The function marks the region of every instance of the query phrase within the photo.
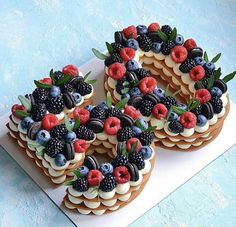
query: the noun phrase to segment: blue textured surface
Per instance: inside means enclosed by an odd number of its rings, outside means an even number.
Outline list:
[[[211,58],[220,51],[223,53],[220,63],[225,73],[233,71],[236,67],[235,63],[236,37],[236,2],[232,0],[223,1],[219,0],[197,1],[190,0],[154,1],[118,1],[78,1],[40,0],[31,1],[23,0],[0,1],[0,73],[3,86],[0,90],[0,115],[4,114],[16,100],[17,94],[23,94],[32,90],[33,79],[45,76],[51,68],[57,69],[69,63],[79,65],[92,58],[91,48],[104,49],[104,42],[112,40],[114,31],[131,24],[148,24],[154,21],[158,21],[162,24],[169,24],[176,27],[186,37],[194,37],[202,48],[207,49]],[[131,225],[133,226],[236,226],[236,147],[234,146],[225,154],[152,209]],[[0,226],[72,226],[70,222],[60,211],[7,154],[0,150]],[[236,102],[235,80],[229,87],[231,98]]]

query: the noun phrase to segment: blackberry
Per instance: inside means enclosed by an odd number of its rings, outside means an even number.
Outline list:
[[[95,138],[95,135],[93,131],[82,125],[76,130],[76,132],[77,138],[87,140],[87,141],[92,140]]]
[[[73,86],[69,83],[62,85],[60,88],[62,92],[63,93],[68,92],[72,92],[74,90]]]
[[[111,107],[112,108],[108,108],[106,111],[106,118],[111,117],[118,117],[122,115],[122,111],[119,109]]]
[[[172,28],[168,25],[164,25],[161,27],[161,31],[164,33],[168,36],[170,36],[171,32],[172,32]]]
[[[62,139],[68,131],[67,130],[65,124],[61,124],[56,126],[50,131],[50,134],[52,138]]]
[[[170,106],[177,105],[177,102],[175,98],[170,96],[166,96],[166,97],[161,99],[161,103],[165,105],[168,110],[172,107]]]
[[[120,52],[123,47],[120,43],[117,43],[115,42],[111,44],[111,45],[113,49],[113,53],[120,53]]]
[[[175,45],[174,41],[168,40],[170,41],[164,42],[163,42],[161,46],[161,50],[162,54],[167,55],[169,55],[171,51],[171,49],[175,47]]]
[[[123,82],[121,84],[121,81],[120,83],[118,79],[116,86],[115,87],[117,93],[121,95],[122,95],[122,90],[124,89]]]
[[[118,154],[115,158],[111,163],[112,164],[114,168],[120,166],[124,166],[126,165],[128,161],[128,157],[127,156],[122,154]]]
[[[139,81],[148,76],[149,75],[148,71],[142,68],[138,68],[135,72],[135,73],[137,76]]]
[[[80,178],[76,180],[75,180],[72,185],[72,188],[79,192],[83,192],[88,190],[89,186],[88,182],[86,178]]]
[[[120,141],[126,141],[134,136],[134,134],[131,128],[129,127],[125,127],[123,128],[122,128],[118,131],[117,136],[117,140]]]
[[[64,104],[63,100],[62,95],[60,95],[56,97],[51,97],[46,100],[45,102],[47,109],[50,113],[57,114],[58,114],[62,112],[64,108]]]
[[[150,51],[152,48],[152,40],[146,35],[142,35],[138,37],[137,40],[141,49],[146,52]]]
[[[109,192],[113,190],[116,186],[117,185],[115,179],[113,175],[110,174],[106,176],[105,177],[101,182],[99,187],[100,189],[101,190],[105,192]]]
[[[93,108],[90,113],[90,117],[93,118],[97,118],[103,121],[105,121],[106,117],[106,113],[104,109],[104,108],[101,107],[101,106],[97,106]]]
[[[144,159],[143,158],[140,152],[135,152],[129,155],[129,162],[135,164],[137,166],[138,170],[140,170],[144,169],[145,165]]]
[[[142,115],[145,116],[150,116],[153,108],[154,106],[153,102],[149,100],[142,100],[140,104],[139,109]]]
[[[48,94],[48,92],[46,90],[38,88],[36,88],[33,92],[32,94],[34,99],[35,103],[44,103],[47,98]]]
[[[195,65],[195,61],[192,59],[187,59],[182,63],[181,64],[179,67],[180,71],[184,73],[188,73]]]
[[[54,72],[55,82],[56,82],[62,78],[63,77],[63,73],[60,71],[56,71]]]
[[[109,57],[105,59],[104,64],[108,67],[112,64],[116,62],[122,63],[123,62],[122,59],[118,53],[113,53],[113,54],[109,56]]]
[[[80,82],[80,84],[79,82],[76,90],[80,95],[84,96],[91,93],[92,91],[92,86],[89,84],[83,81]]]
[[[171,121],[168,126],[171,132],[176,133],[182,133],[184,131],[184,127],[177,121]]]
[[[138,136],[140,137],[138,137],[140,141],[143,146],[150,146],[154,138],[154,133],[152,132],[148,132],[144,131]]]
[[[63,148],[64,146],[62,142],[63,141],[58,140],[60,139],[55,138],[51,138],[48,142],[45,148],[45,153],[49,156],[53,158],[59,153],[62,153],[63,152]]]
[[[209,78],[205,77],[204,78],[200,80],[200,81],[204,88],[207,88],[208,84]],[[194,86],[195,89],[198,90],[202,87],[200,87],[198,85],[198,83],[195,83]]]
[[[192,110],[190,111],[193,113],[197,116],[200,115],[202,110],[201,105],[199,105],[199,106]]]
[[[32,119],[35,121],[41,121],[45,115],[47,111],[45,104],[41,103],[40,103],[33,105],[31,111]]]
[[[212,98],[211,101],[210,101],[213,107],[214,113],[218,114],[222,111],[223,107],[223,103],[221,99],[220,98],[215,96],[215,97]]]

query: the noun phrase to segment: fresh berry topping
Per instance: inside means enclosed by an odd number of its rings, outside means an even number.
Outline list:
[[[130,175],[128,169],[124,166],[118,166],[120,167],[116,167],[114,170],[114,174],[115,180],[118,184],[122,184],[126,183],[130,181]]]
[[[64,140],[69,143],[74,141],[76,139],[76,135],[75,132],[72,131],[68,132],[66,135],[65,133]]]
[[[204,68],[206,72],[206,76],[210,77],[213,73],[215,69],[215,67],[214,63],[210,62],[206,62],[203,67],[204,67]]]
[[[222,91],[217,87],[212,87],[210,91],[210,92],[213,97],[217,96],[215,97],[221,97],[222,95]]]
[[[122,154],[118,154],[115,158],[115,159],[112,160],[111,164],[112,164],[114,168],[120,166],[124,166],[126,165],[128,161],[128,157],[126,155]]]
[[[126,67],[128,71],[134,71],[138,69],[139,67],[138,63],[134,60],[130,60],[126,63]]]
[[[138,68],[135,72],[135,73],[138,78],[138,80],[141,80],[149,75],[148,71],[142,68]]]
[[[130,138],[127,142],[127,151],[130,152],[133,145],[133,144],[137,142],[137,146],[136,147],[135,152],[137,152],[141,149],[142,145],[138,138]]]
[[[143,130],[147,130],[148,128],[148,122],[143,119],[143,118],[136,120],[135,125],[138,127]]]
[[[160,25],[156,22],[152,23],[148,26],[148,32],[154,32],[160,29]]]
[[[42,128],[46,130],[51,131],[55,126],[59,124],[59,121],[57,117],[53,114],[46,114],[42,120]]]
[[[18,110],[26,112],[26,110],[24,106],[23,105],[15,104],[14,104],[11,109],[12,114],[16,117],[19,118],[16,113],[17,109]]]
[[[175,120],[171,121],[170,122],[168,125],[169,130],[174,133],[182,133],[184,130],[184,128],[182,124]]]
[[[61,125],[57,125],[51,130],[50,135],[51,133],[51,137],[55,138],[62,139],[68,131],[67,130],[65,125],[63,124],[59,124]]]
[[[34,98],[35,103],[44,103],[47,98],[48,94],[46,90],[40,88],[36,88],[33,92],[32,94]]]
[[[127,47],[125,47],[121,49],[120,54],[121,57],[123,61],[128,61],[133,59],[135,55],[135,53],[134,49]]]
[[[165,91],[163,89],[159,88],[155,88],[153,92],[161,101],[162,97],[163,99],[165,95]]]
[[[200,80],[200,81],[204,88],[207,88],[208,84],[209,78],[205,77],[204,78]],[[195,82],[194,87],[196,90],[201,89],[200,85],[199,87],[197,82],[196,84]]]
[[[77,180],[73,182],[72,187],[74,189],[79,192],[83,192],[88,190],[89,189],[89,185],[87,179],[85,178],[81,178],[77,179]]]
[[[61,167],[65,165],[67,161],[64,155],[62,154],[57,154],[55,157],[55,162],[56,166],[57,166]]]
[[[78,170],[81,177],[86,177],[88,175],[89,169],[89,168],[83,165],[84,166],[80,166],[77,170]]]
[[[189,73],[190,77],[193,81],[197,81],[202,79],[202,77],[203,79],[205,75],[205,71],[204,68],[200,65],[196,65],[198,66],[193,67],[190,71]]]
[[[196,126],[197,120],[196,116],[191,112],[184,112],[180,117],[180,122],[184,127],[184,128],[188,129],[193,128]]]
[[[138,127],[134,125],[131,126],[131,127],[134,134],[134,136],[139,136],[141,134],[142,130]]]
[[[159,103],[155,105],[152,111],[152,115],[157,119],[165,119],[168,113],[168,110],[164,104],[160,103]]]
[[[139,152],[141,153],[141,154],[144,160],[150,159],[153,153],[153,151],[150,146],[145,146],[141,147],[141,148]]]
[[[51,136],[50,138],[50,133],[46,130],[41,130],[37,133],[36,138],[37,143],[42,144],[40,145],[44,145],[50,140]]]
[[[181,46],[175,46],[171,51],[171,56],[172,60],[176,63],[181,63],[186,60],[186,59],[188,55],[188,53],[185,47]]]
[[[194,60],[196,65],[199,65],[204,66],[205,62],[206,63],[204,59],[201,57],[195,57]]]
[[[41,121],[45,115],[47,111],[45,104],[41,103],[40,103],[33,105],[31,111],[32,119],[35,121]]]
[[[145,163],[141,153],[139,152],[135,152],[129,155],[129,162],[136,165],[138,169],[139,170],[140,170],[144,169],[145,165]]]
[[[30,125],[30,124],[34,122],[32,118],[30,117],[27,117],[23,118],[20,122],[20,126],[21,124],[22,129],[27,130]]]
[[[94,140],[95,136],[94,132],[83,125],[81,125],[76,131],[77,138],[86,140],[87,141]]]
[[[95,107],[91,110],[90,115],[91,118],[97,118],[103,121],[105,121],[106,117],[106,111],[102,107],[98,105],[98,106]]]
[[[108,71],[108,75],[115,80],[118,80],[124,77],[126,72],[126,69],[124,65],[120,63],[113,63],[113,64],[109,66]]]
[[[201,114],[197,116],[197,126],[203,127],[207,122],[207,118],[203,115]]]
[[[172,31],[172,28],[168,25],[163,25],[161,28],[162,33],[163,31],[167,36],[171,36],[170,35]]]
[[[80,95],[84,96],[91,93],[93,89],[91,85],[85,82],[81,81],[82,82],[78,83],[78,85],[76,89],[76,90]]]
[[[140,111],[135,108],[135,107],[127,105],[124,110],[124,114],[125,114],[129,116],[135,120],[138,120],[136,119],[140,118],[141,114]]]
[[[132,25],[133,26],[126,27],[128,28],[123,29],[123,33],[125,37],[125,38],[130,39],[131,38],[136,39],[137,37],[137,31],[136,27]]]
[[[77,67],[73,65],[68,65],[64,67],[63,66],[62,73],[66,75],[75,76],[79,74],[79,71]]]
[[[140,81],[139,86],[140,89],[143,94],[152,93],[154,90],[157,84],[156,80],[152,77],[146,77],[144,78]]]
[[[178,114],[174,112],[170,112],[169,116],[167,120],[168,121],[175,121],[179,120],[179,118]]]
[[[196,42],[192,39],[187,39],[184,43],[184,47],[189,51],[194,48],[198,46],[197,45]]]
[[[168,55],[172,52],[171,51],[175,46],[175,42],[170,40],[167,41],[162,43],[161,50],[162,54],[167,55]]]
[[[181,64],[179,67],[180,71],[184,73],[188,73],[195,65],[195,61],[192,59],[187,59],[182,63]]]
[[[160,53],[161,51],[161,45],[162,47],[161,43],[155,42],[153,42],[152,47],[152,51],[155,53]]]
[[[177,104],[177,102],[175,98],[170,96],[167,96],[161,100],[161,103],[163,103],[169,111],[170,107],[171,109],[171,106],[176,106]]]
[[[187,110],[187,105],[183,103],[177,103],[177,107],[178,107],[184,110]]]
[[[106,176],[105,177],[101,182],[99,188],[101,190],[105,192],[109,192],[113,190],[116,186],[117,185],[115,179],[113,175],[110,174]]]
[[[201,104],[203,104],[211,100],[211,96],[210,92],[206,89],[200,89],[196,91],[195,94],[195,98],[200,101]]]
[[[136,27],[138,35],[143,35],[147,33],[148,31],[147,27],[144,25],[139,25]]]
[[[182,35],[178,34],[177,35],[175,41],[176,46],[177,45],[181,45],[179,46],[183,45],[184,41],[184,37]]]
[[[116,135],[120,128],[121,128],[121,124],[120,120],[116,117],[110,117],[106,119],[104,123],[104,128],[105,132],[109,135]]]
[[[54,72],[55,82],[56,82],[60,80],[63,76],[63,73],[60,71],[56,71]]]
[[[78,116],[80,119],[80,124],[82,125],[86,123],[90,118],[90,112],[87,110],[83,108],[77,107],[76,107],[73,112],[73,117],[75,120]]]
[[[51,78],[42,78],[44,79],[40,79],[39,82],[45,84],[51,85],[52,83],[52,82]]]
[[[130,89],[129,94],[132,98],[133,97],[140,95],[141,93],[140,89],[138,87],[134,87]]]
[[[154,137],[154,134],[152,132],[148,132],[144,131],[140,134],[139,139],[140,141],[143,146],[150,146],[153,141]]]
[[[133,133],[132,129],[129,127],[125,127],[123,128],[122,128],[118,131],[117,136],[117,140],[120,141],[126,141],[134,136]]]
[[[57,114],[61,113],[62,112],[64,108],[64,104],[62,96],[56,96],[58,97],[53,98],[55,97],[48,97],[48,98],[45,102],[47,109],[50,113]]]
[[[112,164],[108,163],[105,163],[101,164],[101,165],[99,169],[101,171],[104,176],[105,176],[109,174],[113,173],[113,168]]]
[[[153,107],[154,105],[152,101],[148,100],[142,100],[140,104],[139,109],[142,115],[145,116],[150,116],[152,112]]]
[[[90,170],[88,174],[87,179],[90,187],[91,186],[96,186],[100,185],[101,180],[102,182],[103,177],[102,173],[98,170]]]
[[[121,52],[118,53],[114,53],[112,54],[107,58],[106,58],[104,62],[105,66],[106,66],[108,67],[114,63],[122,63],[122,59],[119,53]]]
[[[215,97],[212,98],[211,101],[212,106],[214,111],[214,113],[218,114],[222,111],[223,107],[223,103],[221,99],[220,98],[215,96]]]
[[[55,138],[51,138],[48,142],[45,148],[45,153],[49,156],[53,158],[59,153],[62,153],[64,146],[62,142],[63,141],[58,140],[60,139]]]
[[[128,39],[126,43],[126,46],[130,48],[133,48],[134,50],[138,50],[139,46],[139,44],[137,40],[133,39]]]
[[[193,113],[197,116],[200,115],[202,110],[201,109],[201,105],[199,105],[199,106],[195,108],[192,110],[190,111]]]
[[[78,104],[81,102],[82,98],[82,97],[79,93],[75,92],[73,93],[72,94],[73,99],[77,105]]]
[[[120,52],[123,47],[120,43],[119,43],[113,42],[115,43],[111,43],[112,49],[113,49],[113,53],[120,53]]]
[[[55,86],[52,86],[50,89],[49,94],[50,96],[55,98],[56,97],[61,95],[61,91],[59,87]]]
[[[73,145],[74,147],[74,151],[77,153],[85,153],[87,149],[87,144],[85,140],[82,139],[78,139],[74,141]]]
[[[61,86],[60,85],[60,89],[62,93],[71,92],[75,89],[74,88],[70,83],[66,83],[68,84],[65,84]]]
[[[106,117],[117,117],[118,118],[121,114],[122,116],[122,111],[121,110],[114,107],[110,107],[112,108],[108,108],[106,111]]]
[[[152,40],[146,35],[141,35],[137,38],[138,44],[139,42],[139,46],[143,51],[147,52],[151,50],[152,48]]]

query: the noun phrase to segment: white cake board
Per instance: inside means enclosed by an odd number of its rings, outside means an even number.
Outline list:
[[[73,223],[82,227],[87,226],[91,227],[109,225],[107,226],[119,227],[128,225],[158,203],[176,189],[187,181],[202,169],[222,154],[236,143],[236,138],[234,135],[232,126],[236,126],[236,105],[231,102],[231,108],[220,135],[211,143],[205,147],[195,152],[175,152],[162,149],[157,149],[157,157],[155,167],[149,181],[141,194],[133,201],[125,207],[118,210],[110,214],[106,214],[101,216],[76,214],[68,209],[60,205],[65,194],[66,187],[62,186],[55,189],[51,188],[51,184],[46,181],[44,177],[34,163],[29,161],[28,157],[7,137],[7,129],[5,125],[8,121],[9,113],[0,118],[1,131],[0,134],[0,143],[5,149],[40,187],[49,197],[68,217]],[[97,59],[93,59],[79,68],[84,73],[92,70],[92,77],[96,78],[98,82],[95,85],[95,101],[100,101],[104,99],[103,82],[103,62]]]

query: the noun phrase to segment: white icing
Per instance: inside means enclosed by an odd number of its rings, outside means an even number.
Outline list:
[[[209,128],[209,123],[207,122],[204,126],[200,126],[196,125],[195,127],[195,131],[201,133],[202,133],[208,130]]]
[[[127,191],[128,193],[128,191],[130,187],[130,186],[129,182],[122,184],[118,184],[116,188],[116,192],[119,194],[125,194]]]
[[[184,128],[184,131],[180,134],[185,137],[189,137],[194,134],[194,128],[192,128],[188,129]]]
[[[99,196],[104,199],[109,199],[113,197],[115,195],[116,191],[114,188],[112,191],[108,192],[104,192],[101,190],[99,190]]]

